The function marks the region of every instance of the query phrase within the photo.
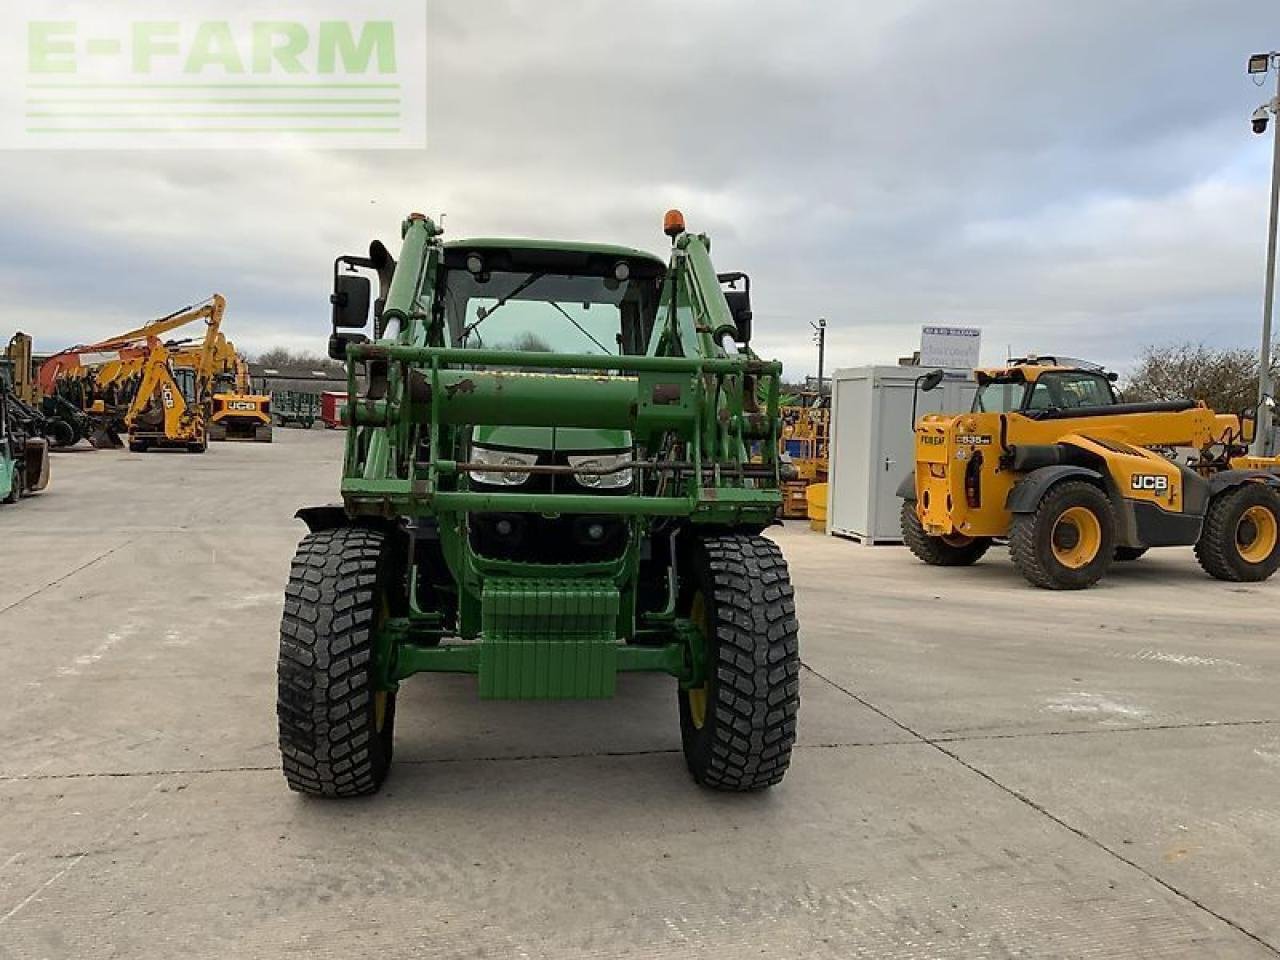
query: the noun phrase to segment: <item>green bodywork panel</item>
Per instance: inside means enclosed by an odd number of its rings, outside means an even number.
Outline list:
[[[474,445],[504,449],[526,451],[555,451],[586,452],[624,450],[631,446],[630,435],[624,431],[568,427],[480,426],[473,430],[473,441]]]
[[[0,498],[4,497],[13,489],[14,475],[17,470],[17,463],[10,455],[7,449],[7,441],[0,439]]]
[[[479,667],[479,686],[481,698],[599,698],[613,696],[616,674],[616,623],[620,605],[618,588],[606,579],[542,580],[496,577],[486,580],[482,594],[482,642]]]
[[[342,490],[346,513],[354,520],[432,529],[432,560],[413,555],[408,583],[429,582],[448,613],[415,599],[381,633],[374,656],[387,689],[419,671],[475,673],[485,698],[588,698],[612,696],[619,671],[665,671],[687,686],[704,682],[700,633],[678,608],[691,575],[669,560],[678,536],[695,537],[699,528],[759,530],[771,523],[781,503],[778,475],[780,365],[727,347],[736,329],[703,237],[685,234],[674,241],[669,264],[647,252],[623,246],[484,238],[445,243],[431,220],[414,215],[404,225],[404,243],[393,273],[380,273],[383,302],[375,340],[348,347],[349,424]],[[628,304],[616,353],[557,353],[535,350],[466,348],[445,307],[461,314],[485,274],[462,264],[473,251],[504,277],[543,271],[557,279],[590,278],[596,289],[620,290],[618,303]],[[539,453],[530,477],[559,477],[548,453],[630,453],[631,486],[603,494],[572,483],[489,485],[473,482],[467,460],[475,446]],[[578,518],[608,517],[621,539],[614,555],[533,561],[483,554],[473,534],[489,514],[517,515],[560,532],[545,536],[568,549]]]

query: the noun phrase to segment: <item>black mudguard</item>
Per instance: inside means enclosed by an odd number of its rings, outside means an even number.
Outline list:
[[[1030,472],[1015,485],[1008,495],[1005,506],[1011,513],[1030,513],[1036,510],[1040,501],[1051,486],[1064,479],[1077,478],[1090,481],[1106,487],[1103,475],[1098,471],[1084,467],[1069,465],[1043,466]]]

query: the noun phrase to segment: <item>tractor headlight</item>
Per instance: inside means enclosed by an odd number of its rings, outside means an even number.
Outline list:
[[[538,459],[537,454],[493,449],[477,446],[473,446],[470,459],[474,463],[506,467],[527,467],[536,465]],[[530,477],[530,472],[514,471],[474,471],[469,472],[471,479],[478,483],[500,486],[518,486],[524,484]]]
[[[594,471],[614,470],[614,472],[591,473],[575,472],[574,477],[580,485],[593,489],[615,490],[629,487],[633,481],[633,469],[618,469],[631,461],[631,452],[619,453],[606,453],[571,456],[567,457],[570,467],[577,471],[586,469]]]

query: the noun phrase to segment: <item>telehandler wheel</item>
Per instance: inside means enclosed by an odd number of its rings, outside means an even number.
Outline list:
[[[1280,495],[1271,487],[1262,483],[1248,482],[1219,494],[1210,503],[1199,540],[1195,546],[1195,554],[1202,568],[1211,576],[1221,580],[1237,582],[1255,582],[1268,579],[1280,566]]]
[[[795,737],[799,695],[798,625],[795,617],[794,596],[785,559],[775,543],[761,536],[726,535],[702,537],[692,551],[692,579],[684,607],[704,641],[706,683],[696,688],[678,691],[683,750],[688,767],[696,782],[710,788],[727,791],[752,791],[778,784],[788,768]]]
[[[904,499],[901,510],[901,527],[904,541],[914,556],[927,564],[939,566],[968,566],[978,561],[991,546],[991,539],[984,537],[938,537],[927,534],[917,512],[916,501]]]
[[[291,790],[327,798],[371,795],[379,789],[391,763],[396,692],[378,688],[373,640],[383,620],[390,615],[395,598],[395,565],[388,537],[379,531],[354,526],[309,533],[299,544],[291,566],[280,633],[277,712],[283,772]]]
[[[1144,547],[1134,547],[1116,546],[1114,553],[1114,559],[1118,562],[1132,562],[1138,560],[1147,552],[1148,548]]]
[[[1104,492],[1088,482],[1067,480],[1052,486],[1041,500],[1034,513],[1016,513],[1011,526],[1009,545],[1013,562],[1028,581],[1036,586],[1048,589],[1082,589],[1093,585],[1106,573],[1115,555],[1115,520],[1111,502]]]

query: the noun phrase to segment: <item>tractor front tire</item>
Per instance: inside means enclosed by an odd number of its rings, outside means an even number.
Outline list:
[[[283,772],[291,790],[322,797],[368,796],[378,791],[391,764],[395,713],[395,690],[378,689],[374,643],[380,622],[390,609],[393,559],[386,534],[355,526],[312,532],[301,541],[292,562],[280,632],[277,711]]]
[[[696,783],[711,789],[742,792],[762,789],[779,783],[787,771],[796,734],[800,663],[793,591],[785,559],[777,545],[762,536],[738,535],[704,536],[691,552],[693,574],[684,609],[702,638],[705,655],[705,683],[697,688],[678,691],[683,750],[687,765]]]
[[[914,556],[926,564],[937,566],[967,566],[977,562],[991,546],[991,539],[986,537],[939,537],[930,535],[925,531],[917,511],[917,503],[913,500],[904,500],[901,509],[901,528],[904,542]]]
[[[1258,482],[1248,482],[1219,494],[1210,503],[1199,540],[1195,546],[1195,554],[1204,571],[1216,579],[1234,582],[1256,582],[1265,580],[1272,576],[1280,565],[1280,496],[1272,486]]]
[[[1047,589],[1064,590],[1083,589],[1093,585],[1106,574],[1115,556],[1115,519],[1111,501],[1102,490],[1088,482],[1067,480],[1053,485],[1040,501],[1034,512],[1015,514],[1011,527],[1009,542],[1011,556],[1016,567],[1032,585]]]

